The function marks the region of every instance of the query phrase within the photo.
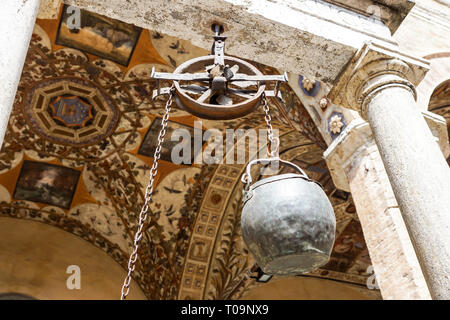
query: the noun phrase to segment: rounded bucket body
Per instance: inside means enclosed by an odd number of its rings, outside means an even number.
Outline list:
[[[334,244],[336,221],[332,206],[325,193],[318,184],[298,174],[283,174],[277,176],[266,178],[251,185],[249,190],[244,193],[244,203],[241,220],[243,238],[249,250],[254,256],[258,265],[266,274],[292,275],[310,272],[327,263]]]

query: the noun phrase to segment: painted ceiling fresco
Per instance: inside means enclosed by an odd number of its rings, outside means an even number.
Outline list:
[[[63,30],[66,17],[61,20],[37,20],[4,143],[0,155],[0,215],[43,222],[73,233],[103,250],[126,269],[150,167],[165,100],[152,101],[151,97],[155,84],[149,77],[151,69],[169,72],[185,60],[207,54],[205,50],[192,46],[189,42],[121,23],[105,17],[90,14],[84,21],[81,29],[73,35]],[[167,139],[161,160],[148,222],[146,226],[134,277],[149,299],[237,299],[257,284],[252,280],[243,281],[245,273],[254,263],[241,238],[240,223],[241,190],[240,177],[246,164],[176,165],[170,161],[171,141]],[[330,263],[309,275],[366,285],[370,260],[350,194],[335,189],[322,156],[325,144],[306,111],[290,88],[284,84],[281,88],[283,100],[273,99],[269,101],[274,119],[274,127],[279,128],[281,139],[281,157],[294,162],[306,170],[308,175],[322,184],[334,207],[337,219],[337,238]],[[263,113],[260,109],[243,118],[227,121],[202,120],[203,129],[250,128],[266,128]],[[170,117],[169,131],[181,127],[193,130],[194,117],[174,107]],[[256,64],[263,73],[274,73],[273,69]]]

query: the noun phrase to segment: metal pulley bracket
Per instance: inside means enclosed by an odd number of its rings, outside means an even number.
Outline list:
[[[151,78],[156,80],[157,88],[153,93],[153,100],[160,95],[169,94],[169,88],[160,88],[160,80],[173,81],[175,89],[175,100],[179,107],[201,118],[217,120],[227,120],[244,116],[253,111],[261,102],[262,95],[275,97],[279,97],[279,83],[288,81],[287,74],[279,75],[263,75],[256,67],[245,61],[234,57],[225,56],[225,36],[220,36],[217,28],[211,55],[195,58],[185,62],[175,69],[173,73],[157,72],[152,68]],[[266,85],[270,82],[275,82],[272,90],[266,90]]]

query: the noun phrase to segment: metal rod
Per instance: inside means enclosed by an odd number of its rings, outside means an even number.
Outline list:
[[[155,72],[151,75],[153,79],[165,80],[180,81],[208,81],[212,79],[209,73],[187,73],[179,74],[160,72]],[[248,75],[240,73],[236,73],[231,79],[227,80],[232,82],[237,81],[281,81],[285,82],[287,80],[285,75]]]

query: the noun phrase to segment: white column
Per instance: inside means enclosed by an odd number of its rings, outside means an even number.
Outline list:
[[[407,300],[414,299],[431,299],[427,286],[392,189],[368,123],[360,119],[355,119],[348,126],[323,154],[337,187],[351,192],[363,230],[365,239],[377,280],[383,299]]]
[[[39,7],[39,0],[3,0],[0,4],[0,42],[2,46],[0,53],[0,146],[2,145],[10,114],[26,56]]]
[[[450,170],[415,101],[415,87],[423,77],[428,68],[427,62],[419,58],[415,58],[402,53],[395,48],[387,48],[372,44],[366,44],[356,55],[342,75],[331,95],[332,99],[341,105],[355,109],[369,122],[389,179],[428,286],[433,299],[450,299]]]
[[[450,299],[450,169],[422,116],[414,100],[413,92],[407,84],[401,84],[397,81],[384,84],[380,87],[370,89],[370,94],[362,101],[366,107],[366,113],[393,189],[418,256],[433,298],[440,299]]]

